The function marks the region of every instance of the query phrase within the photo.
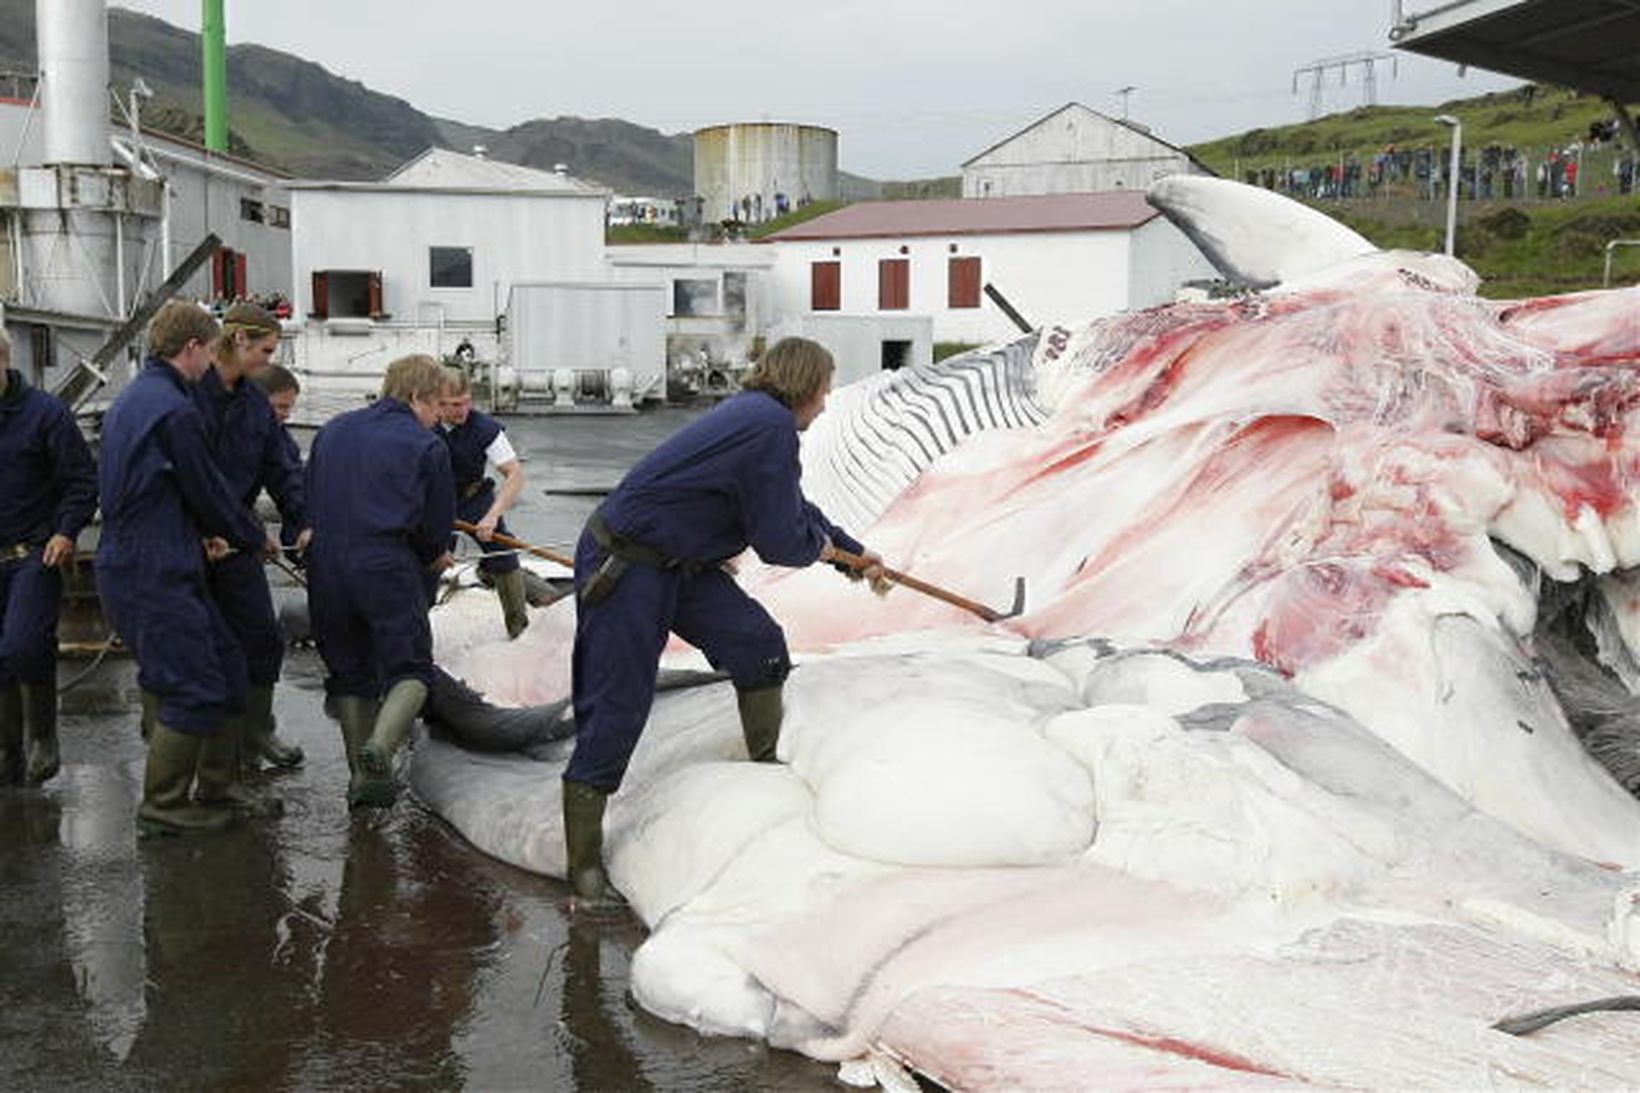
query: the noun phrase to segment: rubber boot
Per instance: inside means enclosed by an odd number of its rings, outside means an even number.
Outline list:
[[[521,568],[496,575],[494,579],[495,588],[503,609],[506,628],[510,641],[525,631],[529,625],[527,596],[524,572]]]
[[[578,901],[593,908],[618,907],[626,901],[610,883],[602,863],[603,823],[607,794],[587,784],[566,779],[562,781],[566,861],[566,877]]]
[[[234,815],[231,809],[207,807],[189,802],[189,792],[199,761],[203,738],[170,730],[161,721],[155,720],[151,728],[144,778],[143,798],[138,810],[139,825],[143,834],[185,834],[221,830],[233,822]]]
[[[14,685],[0,688],[0,785],[22,783],[25,773],[23,700],[20,686]]]
[[[747,690],[737,690],[737,699],[744,737],[750,759],[755,762],[775,762],[783,713],[782,696],[783,684]]]
[[[42,683],[23,683],[20,688],[24,717],[27,763],[26,780],[29,785],[40,785],[55,776],[60,768],[60,762],[57,729],[57,694],[54,681]]]
[[[160,698],[154,693],[147,690],[140,690],[141,718],[139,728],[141,738],[145,741],[149,740],[153,724],[160,719]]]
[[[273,685],[252,685],[247,692],[246,705],[247,729],[241,760],[245,767],[254,772],[262,760],[277,768],[289,769],[301,765],[306,756],[299,746],[286,742],[277,735],[275,719],[272,712],[273,696]]]
[[[350,774],[347,797],[350,806],[355,805],[364,781],[358,762],[359,753],[370,738],[377,715],[377,703],[364,697],[349,695],[335,695],[327,698],[327,706],[331,706],[340,725],[345,756]]]
[[[425,683],[414,679],[402,679],[392,686],[383,700],[371,736],[358,753],[358,766],[362,781],[357,794],[350,794],[350,804],[365,807],[389,807],[396,801],[398,790],[394,777],[393,758],[409,733],[426,700],[428,689]]]
[[[214,735],[204,738],[200,746],[196,771],[197,783],[195,798],[201,805],[231,808],[250,816],[273,817],[283,814],[282,803],[276,798],[257,794],[241,781],[242,765],[241,758],[249,710],[226,718]]]

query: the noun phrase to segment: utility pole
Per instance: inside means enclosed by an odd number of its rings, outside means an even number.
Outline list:
[[[1348,73],[1351,68],[1362,69],[1363,105],[1370,106],[1377,105],[1377,64],[1387,61],[1391,65],[1391,79],[1398,75],[1398,56],[1390,53],[1365,51],[1319,59],[1293,70],[1293,93],[1297,93],[1301,76],[1309,75],[1310,79],[1309,119],[1314,120],[1321,116],[1323,105],[1323,87],[1327,73],[1337,70],[1341,86],[1348,83]]]
[[[1121,110],[1120,119],[1125,122],[1129,119],[1129,98],[1132,92],[1137,90],[1136,86],[1130,85],[1118,89],[1113,93],[1121,98]]]

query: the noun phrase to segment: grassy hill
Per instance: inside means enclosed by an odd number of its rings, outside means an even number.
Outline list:
[[[1590,142],[1590,125],[1612,120],[1612,109],[1601,100],[1556,88],[1527,84],[1520,89],[1422,107],[1365,107],[1300,124],[1252,131],[1190,148],[1199,160],[1226,177],[1241,179],[1356,160],[1365,164],[1386,148],[1427,149],[1443,164],[1449,152],[1451,129],[1433,120],[1436,114],[1450,114],[1462,121],[1466,164],[1473,164],[1476,150],[1491,146],[1518,151],[1528,162],[1527,190],[1502,201],[1502,182],[1493,182],[1493,200],[1474,200],[1469,186],[1460,190],[1456,252],[1484,278],[1482,293],[1498,299],[1596,288],[1602,284],[1607,243],[1613,239],[1640,238],[1640,196],[1619,194],[1615,166],[1633,153],[1624,141]],[[1414,179],[1384,183],[1373,193],[1352,198],[1305,197],[1306,202],[1346,223],[1380,246],[1438,251],[1444,244],[1446,202],[1440,193],[1427,194]],[[1539,194],[1535,168],[1553,151],[1578,159],[1582,172],[1576,196]],[[1640,280],[1640,247],[1613,250],[1612,283],[1623,284]]]

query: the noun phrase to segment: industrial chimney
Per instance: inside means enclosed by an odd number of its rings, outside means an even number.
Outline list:
[[[44,163],[17,169],[16,201],[20,215],[17,261],[18,301],[26,306],[68,315],[121,319],[128,311],[127,287],[140,264],[141,242],[159,210],[160,187],[112,164],[106,0],[35,0]],[[134,237],[137,247],[127,247],[127,237]]]
[[[108,84],[109,72],[106,0],[35,0],[45,164],[104,165],[111,163]]]

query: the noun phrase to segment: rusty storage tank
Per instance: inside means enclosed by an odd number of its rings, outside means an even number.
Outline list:
[[[758,122],[728,124],[702,128],[694,133],[694,164],[695,194],[702,200],[701,217],[707,221],[735,220],[759,224],[812,201],[834,200],[838,197],[837,132],[823,127],[790,123]]]

